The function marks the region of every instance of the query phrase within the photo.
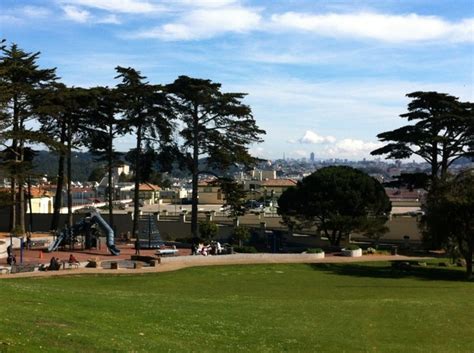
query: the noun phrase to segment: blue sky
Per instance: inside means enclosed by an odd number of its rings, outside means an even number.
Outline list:
[[[284,156],[294,158],[309,157],[310,152],[321,158],[343,158],[356,159],[369,157],[369,152],[378,146],[376,135],[380,132],[398,127],[406,122],[397,116],[406,111],[407,100],[404,94],[418,90],[433,90],[453,94],[463,100],[474,101],[474,3],[470,0],[375,0],[371,1],[313,0],[259,1],[216,0],[0,0],[0,37],[16,43],[26,51],[42,51],[40,64],[44,67],[57,67],[58,74],[66,84],[78,86],[114,85],[115,65],[130,66],[142,71],[153,83],[169,83],[182,74],[221,82],[225,91],[248,92],[245,102],[250,104],[259,125],[267,131],[265,142],[250,148],[255,155],[272,159]],[[133,144],[129,137],[119,141],[119,149],[126,150]]]

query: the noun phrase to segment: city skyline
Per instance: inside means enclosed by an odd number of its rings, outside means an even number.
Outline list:
[[[153,83],[170,83],[181,74],[209,79],[223,84],[223,90],[249,93],[244,103],[249,104],[259,125],[267,131],[265,142],[250,149],[256,156],[271,159],[279,158],[285,153],[288,158],[308,157],[312,151],[319,158],[342,158],[355,159],[370,158],[369,152],[379,146],[376,137],[378,133],[398,127],[407,122],[397,116],[405,112],[408,101],[404,94],[419,90],[433,90],[454,95],[465,101],[473,101],[473,6],[469,1],[435,2],[426,0],[410,1],[308,1],[300,0],[289,2],[216,0],[187,1],[97,0],[19,1],[5,0],[0,6],[0,37],[16,43],[27,52],[41,51],[40,64],[44,67],[58,67],[57,73],[66,84],[75,86],[116,85],[114,66],[131,66],[139,70]],[[122,138],[117,144],[123,150],[133,147],[132,139]]]

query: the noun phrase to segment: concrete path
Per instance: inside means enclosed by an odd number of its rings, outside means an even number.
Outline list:
[[[365,255],[361,257],[353,257],[331,256],[321,259],[316,258],[313,254],[235,254],[233,255],[209,256],[184,256],[161,258],[161,264],[156,267],[144,267],[140,269],[119,269],[115,270],[98,268],[85,268],[83,262],[81,267],[77,269],[70,269],[55,271],[42,272],[38,271],[26,273],[0,275],[0,279],[35,277],[63,276],[96,274],[113,274],[111,275],[124,274],[130,275],[137,274],[173,271],[190,267],[223,265],[258,264],[321,263],[348,263],[378,261],[419,261],[432,259],[427,257],[414,257],[383,255]]]

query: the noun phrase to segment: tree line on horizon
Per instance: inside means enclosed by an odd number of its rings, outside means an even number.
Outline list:
[[[242,102],[246,94],[221,92],[221,84],[210,80],[180,76],[172,83],[163,85],[150,83],[147,78],[134,68],[117,66],[115,79],[119,81],[114,88],[100,86],[88,88],[68,86],[60,82],[55,69],[41,69],[38,63],[40,53],[29,53],[21,49],[15,44],[7,45],[5,39],[0,42],[0,138],[2,167],[11,181],[7,203],[10,208],[10,228],[13,233],[25,234],[26,187],[32,175],[33,146],[42,145],[58,155],[55,196],[51,229],[58,230],[63,187],[67,189],[68,227],[72,227],[72,199],[71,195],[72,165],[72,152],[80,148],[92,151],[98,158],[106,163],[109,177],[108,186],[112,185],[112,168],[122,157],[113,144],[119,136],[130,135],[135,139],[135,147],[129,152],[135,182],[134,201],[133,234],[137,233],[139,209],[139,183],[149,180],[153,164],[158,161],[163,171],[169,170],[175,163],[192,174],[192,213],[191,228],[193,236],[197,238],[198,175],[208,172],[200,169],[198,161],[203,156],[207,156],[212,166],[221,170],[234,165],[252,166],[256,161],[248,152],[249,144],[261,142],[265,131],[259,128],[252,114],[251,108]],[[113,192],[108,191],[109,216],[112,223]]]

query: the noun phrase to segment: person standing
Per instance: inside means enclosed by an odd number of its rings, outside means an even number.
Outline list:
[[[139,238],[137,237],[135,241],[135,255],[140,255],[140,249],[141,247]]]

